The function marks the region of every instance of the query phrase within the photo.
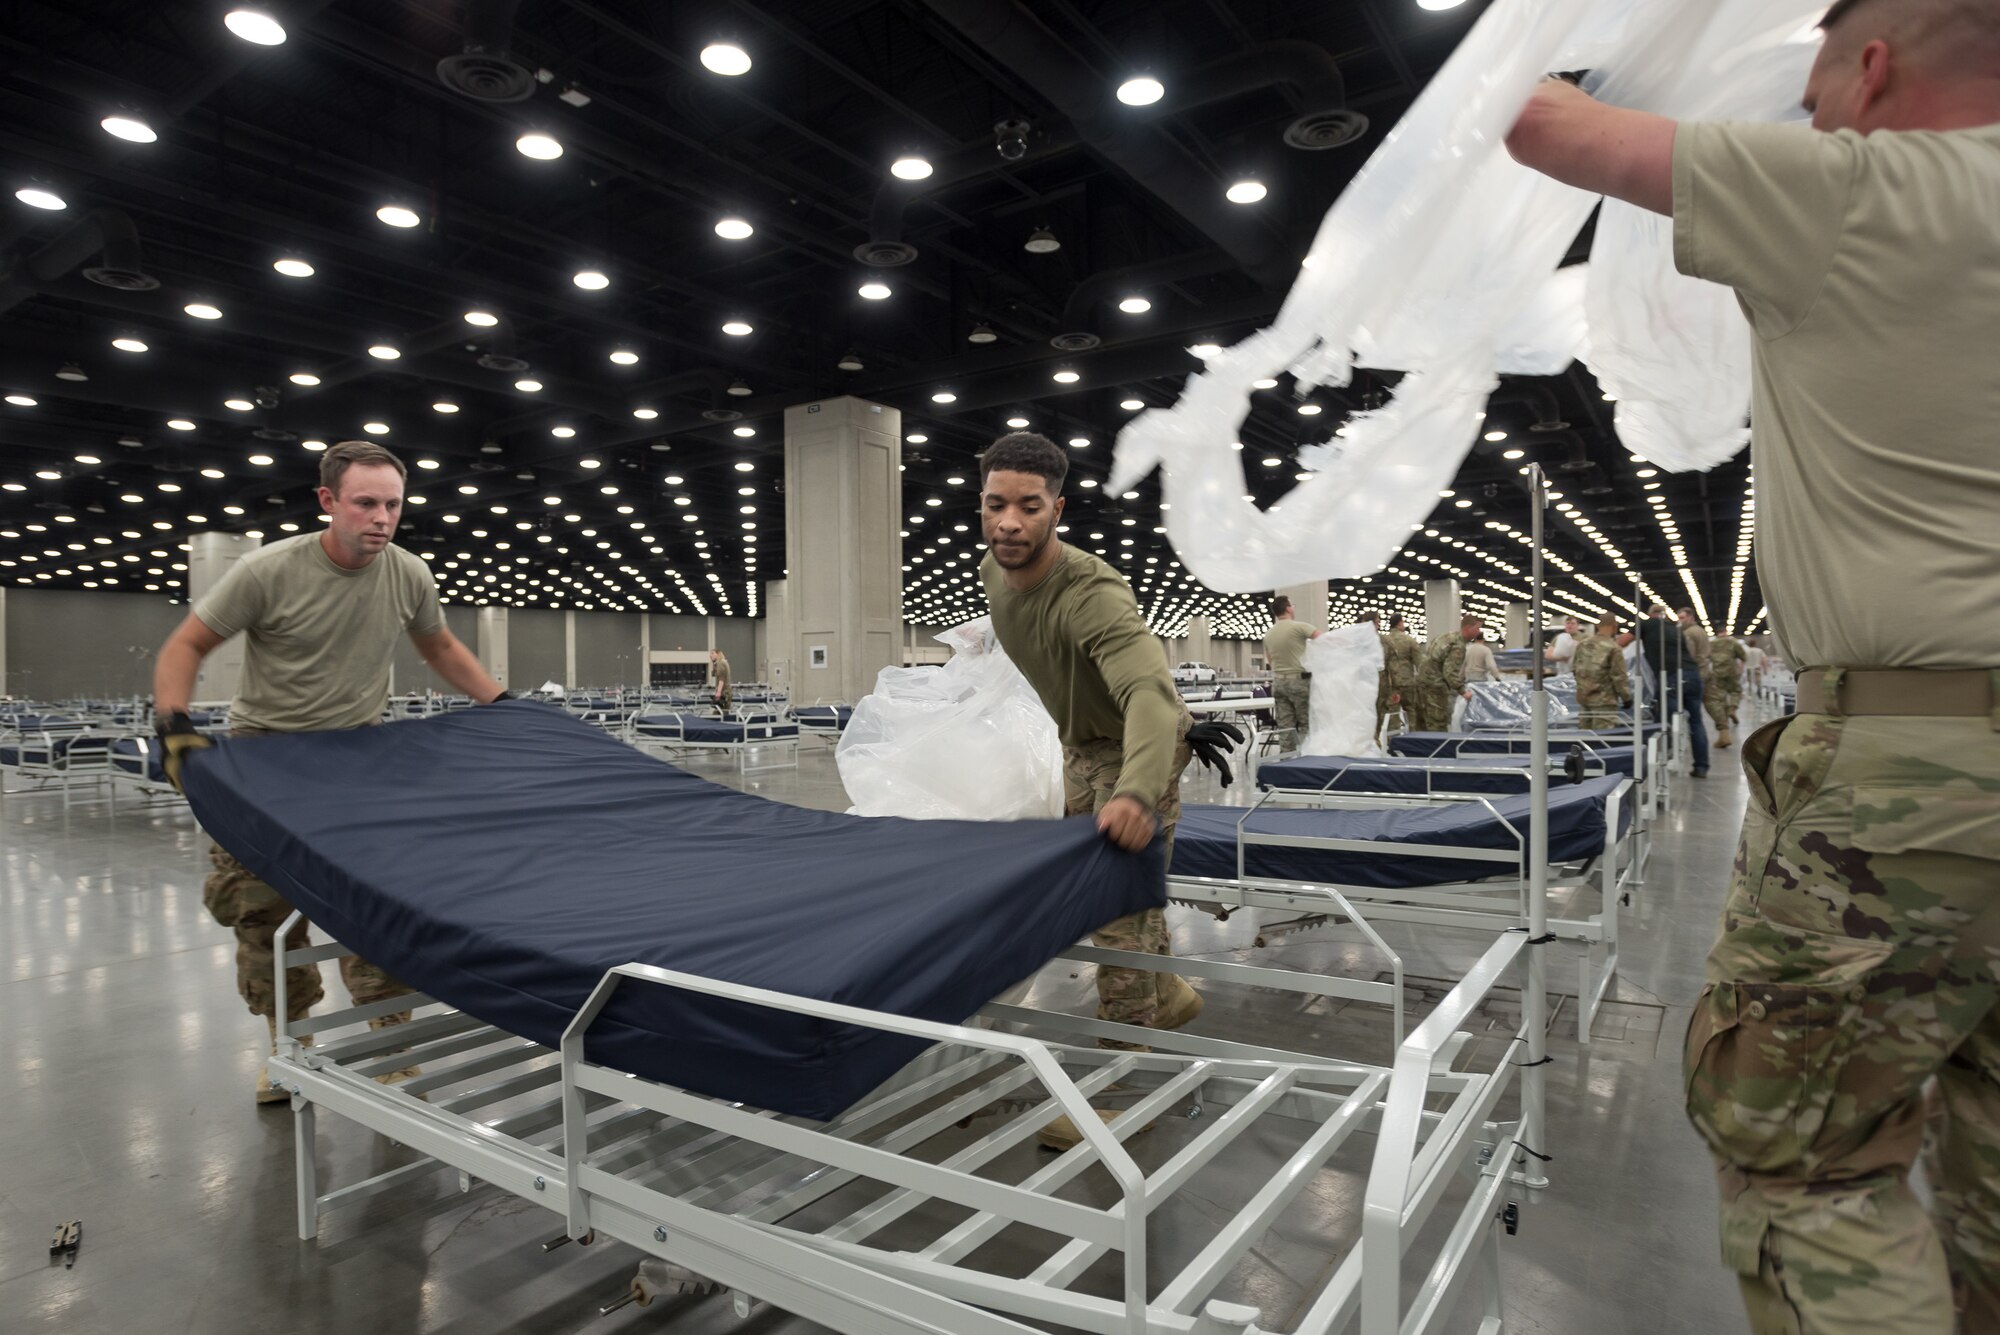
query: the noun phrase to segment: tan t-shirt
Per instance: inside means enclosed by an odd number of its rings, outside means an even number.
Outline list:
[[[1298,674],[1302,672],[1302,658],[1304,650],[1312,637],[1313,632],[1310,626],[1295,619],[1282,619],[1274,622],[1265,639],[1266,655],[1274,674]]]
[[[336,565],[323,549],[318,532],[280,540],[244,556],[193,609],[198,619],[221,637],[245,634],[244,661],[231,713],[231,725],[277,732],[325,731],[377,723],[389,694],[391,661],[397,641],[405,632],[428,636],[446,628],[431,571],[418,556],[391,543],[368,566],[352,571]]]
[[[2000,125],[1948,132],[1821,133],[1801,125],[1681,125],[1674,148],[1674,245],[1679,269],[1735,288],[1754,331],[1753,457],[1756,471],[1756,562],[1779,648],[1792,666],[2000,668],[2000,245]]]

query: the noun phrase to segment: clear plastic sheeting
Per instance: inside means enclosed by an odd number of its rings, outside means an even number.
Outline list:
[[[1030,684],[1001,649],[988,618],[979,618],[934,637],[953,650],[952,658],[940,667],[886,668],[879,673],[874,691],[858,702],[835,750],[836,762],[854,814],[929,819],[1006,820],[1059,817],[1063,810],[1062,759],[1056,725]]]
[[[1524,681],[1469,682],[1467,688],[1472,694],[1463,709],[1461,725],[1463,731],[1528,731],[1531,721],[1532,685]],[[1574,680],[1551,681],[1544,679],[1551,726],[1575,726],[1578,719]]]
[[[1300,752],[1305,755],[1363,757],[1383,754],[1377,739],[1376,699],[1383,658],[1380,637],[1373,627],[1363,624],[1328,630],[1307,643],[1302,660],[1303,669],[1310,674],[1309,730]]]
[[[1668,467],[1709,467],[1742,446],[1748,402],[1748,342],[1728,291],[1682,279],[1673,269],[1667,228],[1631,218],[1600,230],[1587,275],[1556,270],[1598,200],[1513,163],[1502,141],[1546,70],[1592,69],[1605,99],[1684,117],[1726,114],[1775,120],[1801,92],[1822,0],[1497,0],[1331,208],[1273,325],[1210,357],[1173,406],[1143,412],[1120,433],[1110,488],[1123,491],[1160,466],[1169,536],[1186,567],[1212,589],[1242,593],[1322,579],[1366,577],[1382,567],[1428,514],[1480,430],[1479,414],[1501,371],[1557,373],[1578,350],[1619,384],[1620,426],[1645,439],[1647,454]],[[1346,436],[1299,452],[1307,477],[1267,511],[1246,497],[1239,438],[1255,380],[1291,371],[1301,389],[1350,383],[1356,364],[1407,372],[1387,406],[1352,418]]]

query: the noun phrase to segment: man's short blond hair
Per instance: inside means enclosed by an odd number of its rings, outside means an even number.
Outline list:
[[[407,480],[407,471],[403,463],[390,451],[371,442],[351,440],[335,444],[322,455],[319,472],[320,485],[338,497],[342,478],[348,469],[354,465],[371,466],[386,465],[395,469],[399,476]]]
[[[1917,68],[1952,81],[1962,75],[1991,78],[1994,54],[2000,53],[2000,0],[1838,0],[1829,9],[1820,24],[1829,44],[1839,43],[1842,50],[1856,49],[1878,39],[1888,42],[1894,54],[1910,59]]]

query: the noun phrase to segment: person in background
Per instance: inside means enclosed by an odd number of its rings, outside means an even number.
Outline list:
[[[1492,647],[1486,640],[1483,633],[1467,644],[1465,662],[1465,679],[1466,683],[1481,682],[1496,682],[1501,679]]]
[[[1292,751],[1298,747],[1305,730],[1310,728],[1310,698],[1309,675],[1303,671],[1302,657],[1306,644],[1320,635],[1321,631],[1296,620],[1290,597],[1276,595],[1271,602],[1272,625],[1265,637],[1265,651],[1273,673],[1273,709],[1280,751]]]
[[[1414,728],[1417,709],[1417,679],[1423,646],[1407,629],[1406,620],[1401,614],[1391,616],[1389,631],[1382,637],[1388,690],[1384,723],[1388,712],[1401,711],[1404,717],[1404,728]]]
[[[217,648],[240,633],[244,638],[243,660],[230,716],[233,736],[329,731],[379,724],[389,696],[392,657],[398,640],[407,633],[433,672],[478,703],[506,698],[502,689],[447,627],[431,571],[421,558],[392,542],[403,506],[406,469],[392,453],[367,441],[337,443],[321,455],[318,500],[330,519],[322,530],[280,540],[244,555],[197,603],[160,649],[155,665],[154,704],[167,776],[179,789],[188,756],[213,744],[192,725],[188,711],[201,664]],[[277,931],[294,910],[285,900],[232,854],[213,844],[202,899],[211,916],[236,934],[236,987],[251,1013],[266,1018],[273,1053],[277,1042],[275,971]],[[341,978],[357,1006],[405,995],[410,990],[379,967],[352,955],[340,957]],[[286,1023],[301,1021],[324,994],[317,964],[286,970]],[[259,1105],[290,1101],[262,1071],[254,1094]],[[309,924],[302,920],[286,938],[287,950],[309,946]],[[370,1028],[386,1028],[409,1020],[409,1010],[372,1018]],[[376,1077],[385,1083],[415,1074],[409,1068]]]
[[[1552,666],[1553,673],[1560,675],[1572,669],[1573,655],[1582,635],[1580,621],[1574,616],[1566,616],[1562,630],[1555,636],[1545,652],[1545,656]]]
[[[1632,696],[1618,635],[1618,625],[1615,617],[1606,616],[1597,623],[1594,632],[1577,643],[1572,659],[1580,727],[1592,730],[1613,730],[1619,726],[1618,711]]]
[[[1652,672],[1660,693],[1662,723],[1668,723],[1676,713],[1686,719],[1694,778],[1707,777],[1710,757],[1701,704],[1702,686],[1700,676],[1689,656],[1686,638],[1677,632],[1665,605],[1654,604],[1639,628],[1638,638],[1643,656]]]
[[[733,695],[731,666],[725,654],[719,649],[711,649],[709,653],[711,678],[713,685],[713,699],[720,712],[727,716],[732,706]]]
[[[1730,725],[1736,724],[1742,689],[1742,672],[1745,656],[1743,645],[1732,636],[1718,636],[1711,642],[1710,653],[1712,680],[1718,695],[1719,717],[1717,722],[1727,735]],[[1723,740],[1718,745],[1728,745],[1730,740]]]
[[[1695,662],[1702,690],[1702,701],[1706,714],[1715,727],[1714,745],[1719,749],[1731,746],[1734,738],[1729,731],[1727,714],[1723,706],[1723,693],[1715,681],[1712,659],[1712,638],[1707,628],[1699,623],[1691,607],[1681,607],[1677,613],[1689,656]]]
[[[1468,646],[1483,631],[1480,619],[1468,613],[1455,633],[1440,634],[1426,645],[1420,663],[1417,683],[1421,720],[1418,731],[1438,732],[1449,731],[1455,699],[1470,696],[1465,687],[1465,668]]]
[[[1757,1335],[1984,1335],[2000,1329],[2000,743],[2000,618],[1993,615],[2000,558],[2000,379],[1992,349],[2000,297],[2000,0],[1839,0],[1822,17],[1823,40],[1801,98],[1812,124],[1687,124],[1600,104],[1567,84],[1538,90],[1507,141],[1517,158],[1572,185],[1671,216],[1674,261],[1685,274],[1733,287],[1752,334],[1757,569],[1781,660],[1797,672],[1797,712],[1758,729],[1741,748],[1750,795],[1734,878],[1685,1043],[1687,1112],[1720,1169],[1722,1260],[1736,1274]],[[1942,1111],[1931,1138],[1929,1213],[1909,1183],[1933,1086]]]

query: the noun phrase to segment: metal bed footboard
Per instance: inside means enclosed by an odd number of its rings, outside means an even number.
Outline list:
[[[1437,1331],[1470,1282],[1484,1282],[1481,1330],[1499,1328],[1499,1197],[1510,1157],[1494,1148],[1529,1136],[1495,1117],[1527,1039],[1525,1019],[1486,1071],[1451,1069],[1471,1037],[1459,1031],[1528,941],[1505,935],[1398,1050],[1392,1068],[1275,1051],[1253,1059],[1188,1050],[1192,1036],[1154,1033],[1151,1054],[1067,1046],[1015,1031],[1002,1017],[955,1026],[931,1023],[633,964],[610,970],[566,1030],[559,1054],[415,995],[285,1025],[271,1078],[294,1095],[300,1236],[314,1237],[323,1211],[452,1168],[463,1191],[478,1178],[564,1217],[566,1239],[614,1238],[733,1289],[740,1315],[765,1302],[858,1335],[1015,1335],[1051,1324],[1114,1335],[1266,1335],[1262,1313],[1221,1296],[1234,1269],[1323,1172],[1366,1174],[1366,1220],[1310,1286],[1293,1334],[1403,1335]],[[629,986],[667,986],[933,1041],[925,1054],[834,1122],[818,1123],[724,1103],[590,1062],[583,1037],[614,991]],[[1271,1117],[1295,1121],[1285,1163],[1174,1272],[1149,1276],[1148,1219],[1203,1170],[1262,1137],[1245,1134]],[[429,1157],[321,1195],[313,1150],[318,1107],[344,1116]],[[1218,1112],[1143,1172],[1124,1141],[1183,1107]],[[972,1253],[1010,1228],[1047,1254],[1025,1278],[997,1275],[965,1263]],[[1440,1207],[1452,1212],[1425,1282],[1404,1300],[1404,1256]],[[1073,1117],[1084,1141],[1061,1155],[1005,1158],[1059,1111]],[[1060,1188],[1100,1167],[1115,1185],[1110,1200],[1081,1204]],[[384,1007],[415,1008],[415,1020],[380,1031],[335,1034]],[[1117,1120],[1102,1124],[1087,1102],[1118,1081],[1134,1102]],[[1123,1259],[1116,1296],[1076,1284],[1112,1252]],[[349,953],[330,944],[281,951],[274,972]],[[426,1073],[396,1086],[377,1085],[374,1075],[421,1062]],[[957,1128],[998,1111],[993,1129],[969,1137]],[[1358,1133],[1377,1135],[1372,1156],[1350,1141]],[[929,1241],[881,1238],[892,1225]],[[1029,1011],[1033,1025],[1070,1018]],[[1290,975],[1306,991],[1327,980]]]
[[[685,713],[647,719],[637,715],[630,721],[624,738],[638,750],[665,758],[689,755],[699,752],[721,752],[733,757],[740,774],[780,768],[797,768],[799,760],[800,725],[778,713],[761,722],[731,720],[744,730],[741,739],[715,741],[688,737]],[[752,753],[760,751],[780,757],[751,763]],[[642,721],[655,729],[652,733],[640,731]],[[793,729],[788,733],[778,733],[781,728]]]

